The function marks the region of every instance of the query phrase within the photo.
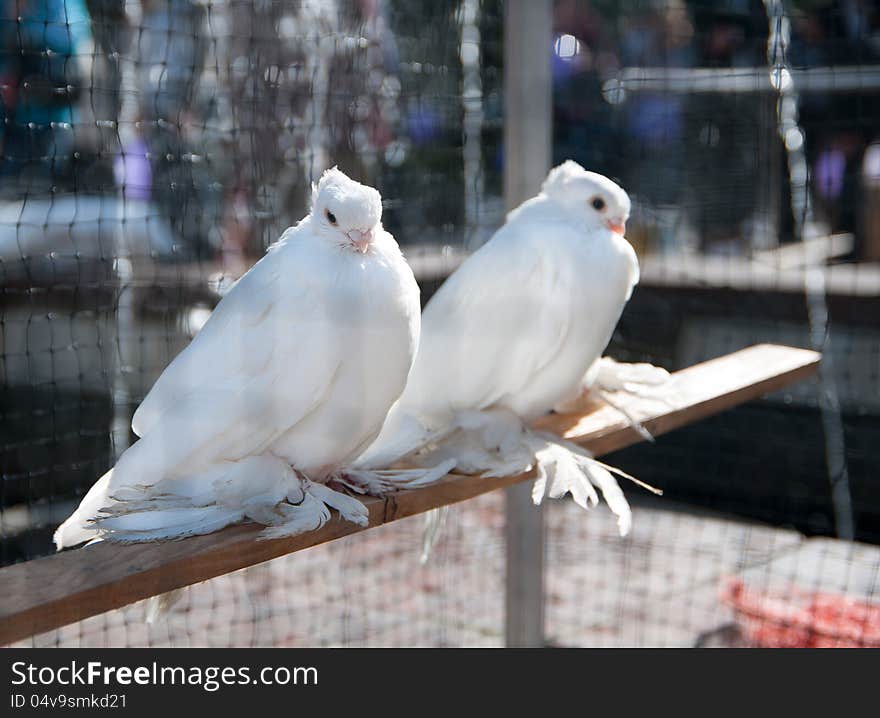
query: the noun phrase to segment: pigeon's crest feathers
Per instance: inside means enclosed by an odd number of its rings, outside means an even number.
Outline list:
[[[542,185],[542,192],[549,195],[557,194],[562,191],[565,186],[571,179],[589,174],[583,167],[573,160],[566,160],[566,161],[550,170]]]
[[[313,181],[311,184],[312,192],[312,206],[316,204],[320,192],[329,186],[340,187],[347,181],[354,182],[338,168],[337,164],[332,167],[325,170],[317,182]]]

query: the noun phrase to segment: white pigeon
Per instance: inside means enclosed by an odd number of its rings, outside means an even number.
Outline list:
[[[368,513],[360,501],[327,485],[336,480],[362,490],[372,480],[417,478],[426,472],[345,472],[345,467],[377,437],[389,409],[403,391],[419,340],[420,306],[418,286],[393,237],[381,227],[381,195],[333,168],[313,188],[311,213],[287,231],[262,259],[229,290],[190,345],[166,368],[134,415],[132,427],[140,439],[124,452],[117,464],[94,485],[75,512],[58,528],[53,539],[59,549],[97,538],[125,541],[141,541],[208,533],[247,518],[268,525],[264,537],[289,535],[320,527],[329,517],[328,507],[336,508],[345,519],[366,526]]]
[[[631,205],[627,192],[606,177],[587,171],[571,160],[550,171],[539,194],[509,213],[505,224],[442,285],[423,311],[421,344],[405,392],[389,416],[378,439],[357,462],[364,467],[387,466],[403,460],[427,463],[441,459],[455,460],[458,471],[494,476],[507,475],[536,466],[538,477],[532,494],[535,503],[569,494],[584,508],[598,503],[597,486],[616,515],[621,536],[630,531],[631,511],[612,474],[580,447],[526,428],[532,421],[561,404],[576,399],[597,376],[599,359],[640,276],[636,253],[623,236]]]

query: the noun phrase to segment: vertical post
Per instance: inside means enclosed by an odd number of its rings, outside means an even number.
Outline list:
[[[481,67],[480,0],[462,0],[460,15],[460,57],[462,68],[463,147],[465,223],[468,233],[465,239],[465,246],[469,248],[481,245],[487,238],[481,234],[483,227],[480,218],[480,202],[484,194],[481,133],[484,118]]]
[[[504,33],[504,180],[506,205],[509,210],[536,193],[550,166],[552,105],[550,60],[552,27],[552,0],[507,0],[505,4]],[[544,613],[543,564],[544,556],[543,511],[532,504],[530,483],[523,483],[506,490],[506,543],[505,645],[512,647],[541,647],[544,642]]]
[[[115,313],[115,341],[112,345],[116,350],[112,358],[113,374],[111,393],[113,403],[111,429],[112,464],[116,462],[130,444],[132,415],[133,383],[125,368],[135,358],[137,345],[133,286],[136,272],[131,255],[131,246],[127,240],[126,214],[127,206],[124,183],[120,183],[117,193],[116,217],[118,221],[115,238],[114,257],[115,278],[118,297]],[[138,91],[136,58],[124,53],[117,58],[119,78],[118,95],[114,100],[116,104],[116,129],[115,148],[124,156],[125,149],[135,135],[135,125],[138,114]],[[142,18],[142,7],[134,0],[126,0],[123,4],[125,21],[129,27],[138,28]]]

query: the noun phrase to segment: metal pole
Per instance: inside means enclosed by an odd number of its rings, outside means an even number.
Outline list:
[[[536,193],[550,166],[551,160],[551,125],[552,117],[551,70],[552,0],[509,0],[505,2],[504,53],[504,91],[505,95],[504,146],[505,165],[504,176],[506,204],[509,210]],[[506,490],[506,556],[505,633],[506,645],[512,647],[541,647],[544,643],[544,609],[543,572],[544,546],[542,510],[531,502],[531,485],[524,483]]]

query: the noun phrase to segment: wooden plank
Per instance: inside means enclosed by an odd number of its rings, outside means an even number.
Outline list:
[[[364,530],[335,516],[320,530],[290,538],[266,541],[256,539],[261,527],[250,524],[235,526],[214,534],[175,541],[129,545],[101,543],[0,569],[0,646],[174,589],[182,587]],[[676,372],[669,386],[655,398],[626,400],[626,409],[639,418],[655,436],[751,400],[815,373],[821,356],[813,351],[773,345],[759,345]],[[490,479],[451,475],[430,487],[366,499],[370,528],[532,479],[530,474]],[[540,427],[560,433],[600,455],[642,440],[615,410],[604,407],[586,414],[550,415],[539,422]]]

